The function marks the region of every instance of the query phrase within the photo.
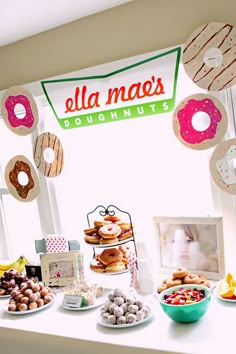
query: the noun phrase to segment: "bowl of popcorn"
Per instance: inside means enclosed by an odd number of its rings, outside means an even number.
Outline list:
[[[106,327],[118,328],[138,325],[149,320],[152,316],[151,306],[145,302],[142,297],[138,296],[135,292],[125,291],[116,287],[115,289],[110,291],[105,302],[100,309],[99,323]]]
[[[212,291],[208,287],[198,284],[183,284],[181,285],[169,288],[161,292],[158,296],[159,302],[163,310],[167,315],[168,317],[177,322],[183,322],[183,323],[196,321],[206,314],[210,303]]]

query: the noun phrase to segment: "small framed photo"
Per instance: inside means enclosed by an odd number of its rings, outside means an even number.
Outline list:
[[[218,280],[225,276],[224,248],[223,239],[223,223],[221,217],[154,217],[154,222],[158,238],[159,258],[160,272],[166,274],[172,273],[174,269],[178,267],[187,269],[193,273],[198,274],[203,274],[210,280]]]
[[[46,286],[70,286],[74,284],[74,282],[78,280],[78,253],[75,251],[71,251],[69,252],[53,253],[45,254],[41,254],[40,257],[42,280]]]

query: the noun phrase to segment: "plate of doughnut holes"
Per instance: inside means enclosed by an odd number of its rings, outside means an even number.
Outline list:
[[[103,247],[107,245],[115,245],[125,241],[131,240],[133,237],[133,235],[131,223],[126,222],[121,220],[118,216],[114,215],[107,215],[101,220],[95,220],[92,227],[84,229],[84,238],[85,242],[92,245],[96,245],[96,247]]]
[[[91,263],[90,264],[90,269],[95,272],[99,273],[112,274],[118,274],[122,273],[127,272],[128,268],[128,259],[129,251],[130,253],[129,247],[125,247],[124,245],[119,245],[121,246],[110,248],[108,248],[104,250],[99,254],[95,255],[95,257]]]
[[[210,287],[210,283],[208,279],[206,278],[204,274],[195,274],[184,268],[176,268],[170,277],[163,280],[161,284],[157,287],[157,293],[160,293],[168,288],[175,286],[177,286],[183,284],[198,284],[203,285],[207,287]]]
[[[144,301],[142,297],[137,296],[136,293],[131,293],[123,291],[122,289],[116,288],[109,293],[107,299],[104,304],[100,308],[100,315],[98,321],[100,325],[111,328],[121,328],[130,327],[134,326],[139,325],[151,319],[152,315],[151,307]]]

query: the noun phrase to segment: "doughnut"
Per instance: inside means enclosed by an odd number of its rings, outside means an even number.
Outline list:
[[[124,257],[125,255],[126,257],[127,253],[128,250],[126,246],[120,245],[118,248],[118,250],[122,252]]]
[[[99,228],[105,225],[107,225],[111,223],[111,221],[107,221],[103,220],[105,221],[94,221],[94,224],[95,228]]]
[[[236,139],[235,138],[224,141],[217,146],[212,154],[210,161],[210,169],[211,175],[215,183],[219,188],[228,193],[235,195],[236,193],[236,178],[234,170],[230,166],[230,161],[236,158]]]
[[[198,28],[190,35],[185,44],[183,50],[183,65],[186,73],[195,84],[208,91],[219,91],[233,86],[236,82],[236,54],[235,50],[236,42],[236,28],[229,24],[213,22],[213,23],[206,24]],[[204,63],[204,55],[210,48],[216,48],[221,51],[222,57],[222,61],[219,66],[212,67]]]
[[[63,148],[61,143],[57,136],[49,132],[45,132],[37,137],[34,146],[34,161],[40,173],[47,177],[54,177],[59,175],[62,171],[64,164]],[[48,163],[44,156],[45,149],[49,149],[53,151],[54,155],[54,160]]]
[[[115,297],[114,299],[114,303],[118,305],[119,306],[123,304],[124,303],[124,299],[121,295],[120,297]]]
[[[125,316],[121,316],[117,318],[117,324],[126,324],[126,317]]]
[[[167,287],[166,283],[161,285],[157,288],[157,292],[160,293],[165,290],[167,289]]]
[[[166,284],[164,284],[168,287],[167,288],[180,285],[182,284],[182,280],[180,279],[167,279]]]
[[[113,243],[111,244],[116,243],[120,240],[118,238],[114,238],[110,239],[106,238],[100,238],[100,237],[99,235],[100,243],[101,244],[108,244]]]
[[[119,241],[122,241],[131,237],[133,237],[133,234],[131,230],[130,230],[128,231],[127,231],[123,233],[122,232],[119,236]]]
[[[107,215],[103,218],[105,219],[103,220],[110,221],[113,223],[118,222],[116,221],[121,221],[120,218],[115,215]]]
[[[199,284],[200,280],[199,276],[195,274],[188,274],[185,278],[184,276],[183,283],[186,284]]]
[[[20,201],[25,202],[30,202],[38,196],[40,191],[40,187],[38,179],[37,174],[33,166],[30,162],[25,156],[21,155],[17,155],[10,160],[7,165],[5,169],[5,178],[6,184],[10,193],[11,193],[13,197]],[[20,183],[19,178],[19,174],[21,172],[27,175],[27,179],[28,183],[24,185]]]
[[[117,222],[115,223],[120,226],[123,231],[129,231],[131,229],[131,225],[132,224],[128,223],[122,221]]]
[[[173,279],[176,279],[183,278],[189,274],[188,270],[184,268],[177,268],[172,274]]]
[[[108,264],[105,269],[105,272],[119,272],[125,270],[126,268],[123,262],[113,262],[115,263]]]
[[[85,235],[92,235],[97,234],[98,229],[96,228],[89,228],[84,230]]]
[[[90,269],[96,272],[105,272],[105,266],[98,262],[97,262],[94,261],[90,263]]]
[[[120,235],[121,231],[121,229],[118,224],[112,223],[111,224],[105,225],[100,228],[99,227],[98,234],[104,238],[116,238]]]
[[[121,252],[118,249],[114,248],[111,248],[103,250],[101,254],[100,253],[100,258],[104,265],[108,265],[112,263],[114,263],[121,262],[123,257]]]
[[[14,86],[5,91],[2,97],[1,102],[1,113],[3,117],[5,123],[8,128],[14,133],[18,135],[24,136],[32,133],[36,129],[38,122],[38,111],[36,103],[33,97],[30,92],[23,87],[19,86]],[[24,118],[18,118],[16,114],[14,109],[17,104],[19,104],[23,106],[25,110],[25,114]]]
[[[85,235],[84,239],[85,241],[86,242],[92,244],[99,244],[100,242],[100,236],[96,235]]]
[[[210,283],[207,279],[203,280],[205,279],[200,279],[199,284],[207,287],[210,287]]]
[[[202,150],[210,148],[219,143],[223,138],[227,130],[228,120],[226,111],[222,103],[214,97],[206,94],[196,94],[187,97],[179,103],[174,112],[173,117],[173,130],[178,140],[184,145],[189,148],[197,150]],[[211,124],[204,130],[196,130],[193,126],[193,119],[199,119],[200,124],[203,118],[204,121],[206,114]]]

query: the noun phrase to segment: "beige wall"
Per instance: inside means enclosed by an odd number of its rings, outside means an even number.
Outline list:
[[[189,35],[202,24],[212,22],[226,22],[236,26],[236,0],[134,0],[132,2],[74,22],[12,44],[0,48],[0,91],[14,85],[24,84],[61,74],[66,73],[143,53],[184,43]]]

